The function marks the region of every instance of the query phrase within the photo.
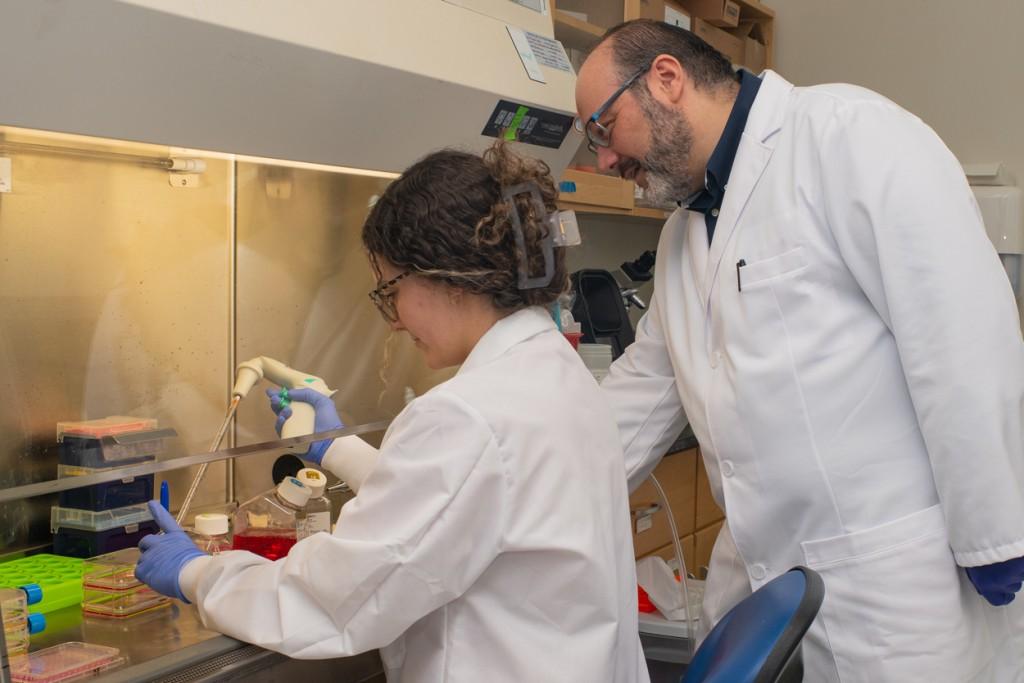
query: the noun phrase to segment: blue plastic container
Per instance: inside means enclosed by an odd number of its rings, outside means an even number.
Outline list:
[[[134,547],[146,535],[159,533],[159,528],[155,521],[148,521],[135,525],[96,532],[67,528],[60,529],[53,537],[53,547],[56,554],[70,557],[89,558],[130,547]]]
[[[60,507],[99,511],[146,503],[154,498],[154,475],[150,474],[124,481],[109,482],[60,492],[58,498]],[[62,465],[59,469],[59,477],[64,478],[70,468]],[[82,468],[73,468],[80,474],[87,474]]]

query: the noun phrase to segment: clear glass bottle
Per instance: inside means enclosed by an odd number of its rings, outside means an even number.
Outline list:
[[[311,496],[304,509],[304,520],[299,532],[299,540],[320,532],[331,532],[331,517],[332,507],[329,499],[324,495],[327,481],[324,474],[313,468],[304,468],[297,473],[296,477],[306,485],[311,491]]]
[[[239,506],[234,517],[233,549],[247,550],[272,560],[278,559],[285,556],[298,539],[299,526],[304,523],[303,509],[311,495],[310,489],[295,477],[286,477],[276,488],[260,494]]]
[[[232,543],[229,537],[229,524],[228,515],[221,513],[205,513],[195,515],[193,540],[200,549],[211,554],[215,554],[232,549]]]

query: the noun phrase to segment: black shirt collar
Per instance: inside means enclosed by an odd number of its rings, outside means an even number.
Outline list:
[[[705,187],[680,204],[687,209],[705,214],[713,208],[720,208],[744,128],[761,83],[761,78],[741,68],[738,76],[740,88],[722,134],[708,162],[705,173]]]

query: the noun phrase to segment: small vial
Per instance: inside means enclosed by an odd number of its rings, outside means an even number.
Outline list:
[[[227,515],[219,513],[205,513],[196,515],[194,523],[194,535],[193,540],[200,549],[211,554],[217,554],[232,548],[232,543],[228,536],[229,526]]]
[[[324,494],[326,489],[326,477],[319,471],[313,468],[304,468],[297,473],[296,477],[311,490],[312,494],[304,509],[305,514],[299,532],[299,539],[305,538],[319,532],[331,533],[331,502]]]

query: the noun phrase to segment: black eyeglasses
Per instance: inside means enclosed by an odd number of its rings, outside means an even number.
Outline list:
[[[614,102],[627,90],[645,73],[651,68],[650,63],[636,72],[623,82],[619,87],[585,122],[579,118],[575,120],[574,125],[577,131],[586,135],[588,142],[588,149],[592,152],[596,153],[598,147],[608,148],[611,143],[611,131],[599,122],[600,117],[604,115]]]
[[[396,292],[387,290],[394,287],[398,282],[412,273],[412,270],[406,270],[395,277],[381,284],[369,293],[368,295],[386,321],[390,323],[394,323],[398,321],[398,313],[395,304],[395,300]]]

